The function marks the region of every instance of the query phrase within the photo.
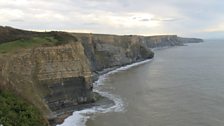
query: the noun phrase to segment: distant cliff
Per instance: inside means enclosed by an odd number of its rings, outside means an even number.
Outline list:
[[[8,88],[13,90],[36,106],[43,114],[47,118],[51,120],[73,110],[78,105],[91,103],[96,100],[94,93],[92,91],[92,83],[102,71],[108,68],[118,67],[140,61],[147,59],[153,58],[154,54],[151,50],[151,48],[170,46],[178,46],[190,42],[201,42],[201,39],[189,38],[191,39],[181,38],[175,35],[153,36],[146,36],[126,35],[124,36],[112,35],[75,33],[53,32],[41,33],[25,31],[6,27],[0,27],[0,36],[5,36],[0,39],[0,48],[5,51],[0,52],[0,61],[1,59],[0,68],[1,72],[0,77],[0,89]],[[12,45],[16,47],[8,49],[8,45]]]
[[[74,33],[73,36],[74,36],[82,43],[84,47],[85,53],[91,64],[92,72],[101,71],[106,68],[120,66],[128,64],[146,59],[151,58],[155,55],[154,54],[151,50],[153,48],[169,46],[181,46],[185,44],[186,43],[190,43],[195,42],[195,43],[204,41],[202,39],[190,38],[182,38],[175,35],[171,35],[151,36],[144,36],[128,35],[120,36],[116,35],[94,34]]]

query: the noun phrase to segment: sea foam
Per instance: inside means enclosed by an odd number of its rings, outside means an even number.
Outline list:
[[[102,96],[106,97],[111,100],[114,101],[114,105],[109,107],[102,106],[98,106],[82,110],[73,112],[73,114],[67,118],[66,118],[62,124],[56,126],[86,126],[86,123],[87,121],[93,114],[98,113],[116,112],[121,112],[125,110],[125,105],[123,101],[120,97],[120,96],[103,91],[100,87],[101,86],[105,83],[104,82],[108,77],[110,75],[120,71],[126,70],[134,66],[135,66],[146,63],[150,61],[150,59],[149,59],[147,60],[146,60],[128,65],[118,68],[100,76],[98,80],[95,82],[94,83],[94,87],[93,91],[98,93]]]

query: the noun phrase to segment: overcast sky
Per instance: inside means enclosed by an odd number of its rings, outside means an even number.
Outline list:
[[[135,34],[146,35],[169,34],[176,34],[181,36],[210,38],[215,37],[220,38],[224,37],[224,0],[0,0],[0,25],[32,30],[63,30],[77,32],[86,32],[112,34]]]

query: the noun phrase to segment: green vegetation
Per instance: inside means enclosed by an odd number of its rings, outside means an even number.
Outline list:
[[[36,32],[21,30],[9,27],[4,27],[0,26],[0,54],[7,53],[13,53],[22,49],[31,48],[41,46],[56,46],[68,43],[69,42],[74,42],[78,41],[77,38],[76,38],[70,34],[65,32],[59,32],[55,31],[49,32]]]
[[[14,41],[1,44],[0,45],[0,53],[5,53],[17,51],[19,49],[29,48],[36,47],[42,45],[51,46],[55,45],[58,41],[53,37],[44,37],[40,36],[42,37],[34,37],[26,39],[22,39]]]
[[[47,126],[47,124],[46,122],[41,115],[41,114],[34,106],[29,104],[23,99],[7,91],[1,91],[0,89],[0,124],[2,124],[4,126]]]

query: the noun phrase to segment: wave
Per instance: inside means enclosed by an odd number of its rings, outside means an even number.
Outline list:
[[[104,82],[108,77],[110,75],[120,71],[126,70],[134,66],[140,65],[148,62],[152,60],[151,59],[147,59],[149,60],[146,60],[128,65],[118,68],[100,76],[98,80],[95,82],[94,83],[94,87],[93,91],[98,93],[102,96],[106,97],[114,102],[114,105],[109,107],[107,106],[98,106],[82,110],[73,112],[73,114],[67,118],[66,118],[62,124],[56,126],[86,126],[86,123],[87,121],[93,114],[98,113],[116,112],[121,112],[125,110],[125,105],[123,101],[120,97],[120,96],[103,91],[102,90],[100,87],[101,86],[105,83]]]

